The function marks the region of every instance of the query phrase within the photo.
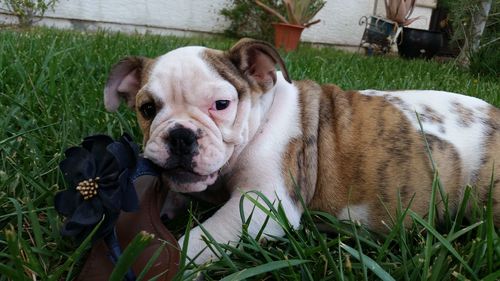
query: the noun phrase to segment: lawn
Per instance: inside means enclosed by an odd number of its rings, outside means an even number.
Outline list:
[[[102,92],[110,66],[126,55],[156,56],[178,47],[189,45],[200,45],[223,49],[230,47],[236,40],[221,38],[181,38],[146,35],[128,35],[100,32],[90,34],[46,29],[19,31],[4,29],[0,31],[0,174],[0,280],[71,280],[78,272],[80,254],[73,254],[77,245],[59,234],[62,219],[53,208],[53,195],[65,187],[58,165],[66,148],[80,143],[83,137],[97,133],[103,133],[116,137],[127,131],[140,143],[140,133],[133,114],[130,110],[123,110],[118,113],[107,113],[103,108]],[[309,211],[305,214],[302,227],[297,231],[290,230],[279,210],[273,210],[271,217],[283,223],[287,235],[275,242],[259,243],[244,234],[239,248],[227,248],[232,255],[217,262],[193,268],[186,261],[186,268],[181,269],[178,279],[189,278],[188,272],[183,276],[184,269],[190,268],[190,273],[202,272],[207,280],[219,280],[224,277],[233,280],[234,274],[247,274],[255,280],[391,280],[500,280],[500,242],[487,209],[478,209],[478,219],[470,222],[462,220],[461,213],[446,220],[443,225],[435,226],[433,213],[424,218],[413,216],[416,222],[413,228],[406,230],[397,227],[385,237],[370,233],[358,226],[339,222],[330,215]],[[324,83],[334,83],[345,89],[437,89],[463,93],[481,98],[500,107],[500,81],[493,78],[474,76],[450,62],[444,64],[431,61],[410,61],[387,57],[370,57],[342,52],[331,48],[312,48],[305,44],[297,52],[283,55],[293,80],[312,79]]]

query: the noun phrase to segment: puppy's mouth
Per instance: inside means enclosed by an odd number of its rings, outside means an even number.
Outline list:
[[[210,174],[206,175],[199,174],[191,170],[190,170],[184,168],[179,167],[175,168],[169,169],[164,170],[164,175],[168,177],[173,183],[180,184],[187,184],[191,183],[204,182],[209,185],[213,184],[217,178],[218,174],[218,171],[214,172]]]

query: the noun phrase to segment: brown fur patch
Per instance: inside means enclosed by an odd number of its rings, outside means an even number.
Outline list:
[[[251,77],[252,75],[251,71],[252,67],[255,63],[255,59],[261,54],[272,60],[273,64],[277,64],[279,65],[285,79],[290,83],[291,83],[287,70],[283,61],[276,49],[270,44],[266,42],[262,41],[257,41],[249,38],[245,38],[238,41],[227,53],[227,55],[230,60],[241,72],[244,76]],[[263,91],[267,91],[267,87],[265,85],[261,85]]]
[[[318,137],[318,159],[317,184],[314,196],[310,202],[310,208],[329,212],[336,215],[349,205],[363,205],[368,206],[370,229],[383,232],[388,231],[385,225],[391,225],[397,209],[399,195],[403,208],[406,208],[412,199],[411,209],[423,216],[427,213],[433,178],[432,167],[422,137],[402,112],[383,97],[368,96],[355,92],[344,92],[332,85],[326,85],[318,98],[320,106]],[[457,190],[461,179],[460,160],[456,151],[451,144],[430,136],[430,147],[443,179],[443,185],[451,191]],[[451,193],[453,203],[458,201],[458,192]]]
[[[432,123],[443,124],[444,122],[445,116],[437,112],[428,106],[424,106],[423,112],[419,114],[422,122],[428,122]]]
[[[135,106],[136,116],[139,124],[143,133],[143,144],[146,144],[149,139],[150,135],[150,128],[152,120],[148,120],[144,119],[142,115],[139,111],[141,105],[142,105],[148,101],[155,102],[158,111],[159,107],[148,92],[143,89],[143,87],[149,80],[151,71],[153,67],[157,60],[149,59],[145,59],[140,70],[141,76],[140,74],[141,89],[136,96]]]
[[[500,109],[491,106],[488,110],[488,119],[482,121],[487,127],[487,138],[484,150],[486,152],[482,160],[482,165],[478,173],[478,181],[474,184],[477,188],[477,198],[486,203],[489,197],[490,185],[492,188],[492,199],[495,225],[500,227]]]
[[[301,93],[299,101],[299,106],[301,109],[300,115],[302,136],[290,142],[283,157],[282,165],[283,177],[290,193],[298,204],[298,199],[296,196],[296,187],[300,188],[300,193],[305,202],[309,202],[314,194],[317,176],[317,160],[318,156],[317,145],[318,125],[319,109],[320,107],[318,98],[321,94],[322,89],[316,83],[309,81],[294,82]]]
[[[462,185],[462,179],[461,160],[457,151],[453,145],[433,135],[427,134],[424,136],[429,146],[432,158],[435,163],[443,189],[447,194],[448,206],[449,210],[457,210],[459,204],[461,200],[463,186]],[[444,209],[445,205],[443,203],[446,198],[442,198],[437,193],[436,202],[438,206],[438,215],[442,216],[444,213]]]
[[[138,94],[136,100],[136,116],[139,124],[143,133],[143,144],[145,145],[149,139],[150,135],[150,128],[152,121],[153,120],[148,120],[143,117],[140,111],[140,107],[145,104],[149,102],[153,102],[157,108],[157,112],[158,111],[158,107],[156,103],[150,93],[144,90],[140,90]]]
[[[217,50],[207,49],[203,54],[203,59],[224,79],[230,82],[236,89],[239,95],[240,100],[245,93],[257,91],[260,89],[256,83],[252,84],[249,80],[245,78],[239,70],[234,66],[226,53]]]
[[[463,127],[468,127],[472,125],[476,120],[473,109],[468,108],[462,104],[457,102],[455,102],[451,104],[453,108],[452,111],[453,111],[457,114],[459,118],[458,120],[458,124]]]

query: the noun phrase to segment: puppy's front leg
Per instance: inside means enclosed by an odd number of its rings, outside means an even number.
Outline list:
[[[243,193],[235,191],[229,200],[211,217],[202,224],[203,228],[219,243],[228,243],[235,245],[239,241],[242,230],[242,223],[240,213],[240,199]],[[195,264],[201,264],[214,258],[221,253],[214,254],[201,237],[206,236],[201,228],[197,226],[190,231],[188,244],[187,255],[190,259],[195,259]],[[282,192],[274,191],[260,191],[267,197],[270,202],[274,202],[274,206],[277,207],[279,202],[282,204],[290,224],[296,228],[300,222],[301,210],[286,192]],[[243,208],[245,216],[245,221],[252,213],[252,217],[248,229],[249,234],[254,238],[259,233],[265,222],[267,215],[257,206],[246,197],[243,201]],[[284,232],[282,228],[276,221],[270,218],[265,226],[264,235],[277,236],[283,236]],[[186,237],[184,235],[178,242],[182,246]],[[246,195],[257,198],[256,193],[251,192]],[[263,200],[259,199],[258,200],[263,206],[267,207]]]

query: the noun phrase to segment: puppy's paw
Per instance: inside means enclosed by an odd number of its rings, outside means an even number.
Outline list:
[[[189,235],[189,240],[187,246],[186,254],[188,259],[187,262],[192,262],[197,265],[203,264],[212,261],[218,260],[217,256],[205,242],[202,237],[199,226],[192,229]],[[181,247],[183,247],[185,239],[185,236],[182,236],[178,242]]]

